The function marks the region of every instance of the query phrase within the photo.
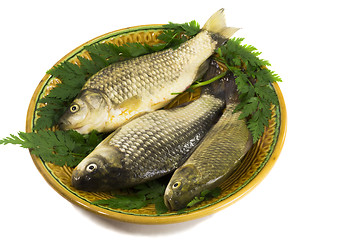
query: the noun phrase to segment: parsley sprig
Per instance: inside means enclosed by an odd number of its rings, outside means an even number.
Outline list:
[[[192,22],[181,24],[170,23],[164,26],[164,31],[157,37],[164,42],[153,46],[136,42],[134,43],[127,43],[120,46],[110,43],[101,43],[85,46],[85,50],[89,53],[91,60],[80,56],[77,57],[81,65],[74,64],[67,61],[63,62],[47,71],[48,74],[61,80],[61,83],[57,84],[55,88],[50,91],[50,94],[39,100],[39,103],[44,103],[45,105],[37,110],[38,118],[34,126],[34,130],[47,129],[57,124],[59,119],[66,110],[69,105],[80,91],[82,87],[89,78],[103,68],[108,66],[113,63],[129,59],[162,50],[170,47],[175,48],[193,36],[200,31],[200,25],[195,21],[190,21]]]
[[[130,189],[128,189],[128,192],[124,194],[114,194],[113,198],[107,199],[102,199],[92,202],[92,204],[97,205],[104,205],[114,209],[122,209],[126,210],[133,209],[139,209],[144,207],[150,204],[155,204],[155,209],[157,214],[166,213],[168,210],[164,203],[163,198],[164,192],[166,187],[166,183],[160,180],[154,180],[149,182],[137,185]]]
[[[164,43],[164,48],[168,48],[170,47],[175,49],[181,45],[179,44],[181,44],[194,36],[200,31],[200,27],[199,23],[194,20],[193,21],[180,24],[169,22],[169,24],[163,26],[165,30],[158,37],[158,39],[163,41]]]
[[[221,192],[221,188],[219,187],[215,187],[217,188],[211,189],[212,190],[207,189],[201,192],[199,197],[196,197],[191,201],[187,204],[187,207],[191,207],[199,203],[209,199],[214,198],[219,196]]]
[[[113,194],[112,198],[93,201],[92,204],[106,206],[110,208],[117,209],[122,209],[126,210],[137,209],[143,208],[149,204],[155,204],[155,210],[157,214],[163,214],[169,211],[163,200],[165,190],[169,179],[166,175],[165,177],[135,186],[132,188],[126,190],[121,194]],[[221,187],[216,187],[216,188],[209,190],[208,189],[201,192],[200,196],[195,198],[187,204],[187,206],[185,209],[179,210],[179,213],[186,211],[186,209],[194,206],[202,202],[219,196],[221,192]]]
[[[78,165],[80,161],[84,158],[103,140],[104,134],[99,134],[94,131],[86,135],[82,135],[77,132],[72,130],[68,131],[61,131],[39,130],[37,133],[33,132],[29,133],[19,132],[17,136],[12,134],[8,137],[0,140],[0,144],[17,144],[24,148],[30,149],[32,154],[42,158],[45,161],[53,163],[60,166],[65,166],[74,167]]]
[[[54,87],[47,96],[39,100],[39,103],[44,103],[45,105],[39,108],[37,112],[39,117],[36,121],[33,130],[48,129],[57,124],[59,119],[64,112],[80,91],[87,80],[93,75],[103,68],[113,63],[156,51],[139,43],[129,43],[122,46],[118,46],[114,44],[106,43],[87,46],[85,48],[89,53],[91,60],[80,56],[77,57],[81,64],[79,65],[71,63],[67,61],[63,62],[46,72],[50,75],[61,80],[61,82]]]
[[[282,82],[281,77],[265,67],[272,65],[266,60],[259,58],[260,53],[253,45],[242,44],[243,38],[232,38],[227,43],[216,50],[217,55],[216,60],[223,63],[236,77],[236,83],[239,94],[239,100],[240,102],[236,108],[235,112],[241,111],[239,119],[246,118],[248,127],[253,137],[253,142],[256,142],[263,135],[265,128],[268,124],[271,117],[271,105],[278,105],[278,99],[274,90],[270,84],[274,82]],[[200,25],[195,21],[182,24],[175,24],[170,22],[165,28],[170,30],[165,30],[158,38],[166,42],[165,46],[175,48],[185,41],[190,37],[192,37],[200,31]],[[223,73],[206,82],[196,82],[186,91],[191,91],[197,87],[206,85],[222,77],[226,73]]]
[[[101,69],[113,63],[171,47],[175,48],[185,41],[194,36],[200,31],[199,24],[195,21],[182,24],[169,23],[163,26],[165,30],[157,37],[163,42],[154,46],[138,43],[130,43],[120,46],[114,44],[104,43],[93,44],[85,47],[91,58],[78,57],[80,65],[74,64],[67,61],[63,62],[46,72],[61,81],[48,95],[38,101],[45,105],[37,110],[38,118],[35,123],[33,129],[36,133],[26,133],[20,132],[18,137],[13,135],[0,141],[0,144],[19,144],[30,149],[37,154],[48,161],[60,164],[74,165],[74,161],[70,158],[64,158],[62,162],[54,159],[63,154],[66,148],[69,156],[75,156],[70,147],[66,146],[66,142],[60,141],[61,137],[68,139],[74,138],[74,133],[57,131],[55,135],[48,130],[57,124],[58,120],[89,78]],[[271,63],[259,58],[260,52],[254,47],[250,45],[242,45],[243,38],[233,38],[217,50],[217,61],[222,62],[236,76],[236,82],[239,93],[240,103],[235,110],[242,112],[239,118],[246,118],[248,127],[252,134],[254,143],[260,138],[271,116],[270,106],[278,104],[277,96],[269,84],[281,80],[278,75],[266,68]],[[53,153],[59,152],[59,155],[55,154],[39,153],[41,146],[35,147],[37,139],[36,134],[43,136],[47,139],[45,148],[53,149]],[[200,85],[208,84],[208,82],[196,82],[190,89],[195,88]],[[55,149],[64,149],[59,151]]]
[[[79,92],[87,80],[94,74],[103,68],[113,63],[136,57],[169,48],[176,48],[181,44],[197,34],[200,30],[199,24],[195,21],[182,24],[169,23],[163,26],[164,30],[157,38],[163,42],[152,46],[140,43],[128,43],[121,46],[108,43],[98,43],[84,47],[92,59],[77,57],[81,65],[75,64],[65,61],[46,72],[51,76],[62,80],[50,93],[38,101],[44,105],[37,109],[38,117],[31,133],[18,132],[18,136],[14,135],[0,140],[0,144],[17,144],[22,147],[30,149],[32,154],[40,157],[45,161],[53,163],[57,165],[74,167],[86,156],[105,138],[104,134],[93,132],[87,135],[82,135],[74,131],[54,131],[48,130],[56,125],[60,117]],[[250,45],[242,45],[243,38],[233,38],[217,50],[216,60],[223,63],[235,76],[240,102],[235,111],[241,111],[240,119],[246,118],[248,127],[252,134],[255,142],[260,138],[271,116],[270,105],[279,105],[276,94],[270,84],[281,80],[279,76],[266,68],[271,63],[259,58],[260,52],[254,47]],[[165,184],[160,184],[156,181],[136,186],[129,195],[114,195],[114,199],[100,200],[92,203],[98,205],[107,205],[113,208],[133,209],[143,207],[150,203],[154,203],[158,214],[166,212],[162,198]],[[206,199],[210,196],[216,196],[217,192],[213,193],[205,192],[201,196],[190,202],[188,206],[192,206]],[[221,77],[220,75],[207,82],[196,82],[190,89],[207,84]]]
[[[247,118],[247,124],[248,128],[252,134],[254,142],[258,141],[264,132],[265,126],[268,126],[269,120],[271,117],[271,105],[278,105],[278,99],[274,90],[270,84],[274,82],[282,81],[278,75],[266,68],[266,66],[270,66],[269,62],[258,57],[261,53],[254,47],[250,45],[243,45],[241,44],[244,38],[234,38],[229,40],[226,44],[222,46],[216,51],[218,55],[216,59],[226,65],[227,69],[232,72],[236,78],[235,80],[239,94],[239,99],[240,103],[236,106],[235,112],[241,111],[239,119]]]
[[[31,153],[42,158],[43,161],[50,162],[61,166],[66,165],[71,167],[75,166],[94,149],[97,144],[104,138],[104,134],[93,132],[89,135],[81,135],[74,131],[53,131],[49,129],[56,125],[59,119],[80,91],[82,87],[89,78],[103,68],[113,63],[125,60],[147,54],[171,47],[175,48],[183,42],[195,35],[199,30],[199,24],[194,21],[189,23],[179,24],[170,23],[164,26],[165,30],[158,37],[164,42],[152,46],[140,43],[127,43],[121,46],[109,43],[101,43],[85,46],[85,50],[89,53],[91,60],[80,56],[76,57],[80,61],[80,65],[65,61],[47,71],[50,76],[57,78],[61,80],[50,92],[50,93],[38,101],[44,105],[36,110],[38,117],[33,127],[33,133],[18,132],[18,136],[12,134],[8,137],[0,140],[0,144],[16,144],[22,147],[30,149]]]

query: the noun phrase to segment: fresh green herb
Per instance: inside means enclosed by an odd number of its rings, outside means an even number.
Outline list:
[[[170,22],[166,25],[163,25],[163,26],[165,30],[158,37],[158,39],[164,41],[164,48],[168,48],[170,47],[174,49],[175,49],[190,38],[194,36],[200,31],[200,27],[199,23],[194,20],[193,21],[182,24],[178,24]]]
[[[97,205],[104,205],[114,209],[123,209],[127,210],[143,208],[149,204],[155,204],[155,209],[157,214],[161,214],[165,213],[169,211],[164,202],[163,198],[165,189],[167,185],[167,181],[162,181],[162,179],[154,180],[147,183],[141,184],[129,189],[127,193],[123,194],[114,194],[113,198],[97,200],[91,203]],[[206,190],[202,191],[200,196],[195,198],[189,203],[188,203],[187,207],[191,207],[203,201],[208,200],[212,198],[218,197],[221,193],[221,187],[217,187],[211,190]],[[179,211],[186,211],[184,209]]]
[[[221,193],[221,188],[219,187],[217,187],[211,190],[206,190],[202,191],[199,197],[195,197],[192,201],[188,203],[187,207],[191,207],[203,201],[208,200],[212,198],[218,197]]]
[[[41,131],[29,133],[19,132],[17,136],[12,134],[8,137],[0,140],[0,144],[16,144],[21,146],[21,147],[30,149],[32,154],[42,158],[45,161],[53,163],[60,166],[66,165],[70,167],[74,167],[96,147],[102,140],[104,136],[94,131],[86,135],[82,135],[77,132],[72,130],[68,131],[62,131],[40,130]]]
[[[62,81],[57,86],[51,90],[49,95],[38,101],[45,105],[37,110],[38,117],[32,133],[19,132],[18,136],[14,135],[0,140],[0,144],[17,144],[25,148],[29,148],[32,154],[40,157],[45,161],[61,166],[74,167],[85,157],[104,139],[105,135],[94,132],[84,136],[74,131],[56,131],[44,130],[56,125],[60,117],[79,92],[86,81],[93,75],[103,68],[113,63],[147,54],[168,48],[176,48],[181,44],[197,34],[201,30],[199,25],[195,20],[188,23],[180,24],[169,23],[163,26],[165,30],[157,37],[164,42],[153,46],[139,43],[128,43],[121,46],[105,43],[96,44],[84,47],[89,53],[91,60],[83,57],[78,57],[80,65],[64,62],[46,72]],[[243,38],[233,38],[217,50],[217,55],[216,59],[226,65],[228,70],[235,74],[240,102],[235,111],[241,111],[240,119],[247,118],[248,129],[252,132],[254,143],[260,138],[271,117],[271,104],[277,105],[278,101],[275,92],[270,86],[271,82],[281,81],[280,77],[265,67],[271,64],[265,60],[259,58],[260,53],[255,47],[248,45],[242,45]],[[128,194],[124,195],[116,194],[110,199],[94,201],[93,205],[105,205],[111,208],[130,209],[139,209],[151,204],[155,204],[156,214],[166,213],[168,210],[163,201],[163,195],[167,184],[156,181],[152,181],[134,187],[128,190]],[[186,207],[191,207],[203,201],[220,195],[221,188],[203,191],[199,197],[195,197]],[[196,88],[209,84],[224,76],[225,72],[205,82],[196,82],[189,88],[189,92]]]
[[[46,72],[61,81],[56,87],[51,90],[49,95],[38,101],[45,105],[37,110],[38,117],[33,128],[34,132],[29,133],[19,132],[18,136],[12,135],[0,141],[0,144],[17,144],[25,148],[29,148],[32,154],[40,157],[44,160],[61,166],[65,165],[74,167],[95,148],[105,135],[94,132],[87,135],[82,135],[74,131],[54,131],[46,130],[57,124],[59,118],[80,91],[85,82],[93,75],[101,69],[113,63],[147,54],[168,48],[176,48],[181,44],[197,34],[201,30],[199,25],[195,20],[188,23],[179,24],[170,23],[164,26],[164,31],[157,37],[164,42],[152,46],[139,43],[128,43],[121,46],[105,43],[93,44],[84,48],[89,52],[91,60],[83,57],[77,57],[80,63],[79,65],[65,61]],[[270,106],[278,104],[277,96],[270,86],[272,82],[281,81],[280,77],[265,67],[270,65],[268,61],[259,59],[260,52],[251,45],[242,45],[243,38],[233,38],[217,50],[217,60],[225,64],[229,70],[235,75],[240,102],[235,111],[241,111],[240,119],[247,118],[248,127],[253,135],[254,142],[258,140],[263,133],[271,116]],[[96,205],[106,205],[112,208],[132,209],[141,208],[149,204],[155,204],[156,212],[160,214],[168,211],[163,201],[163,195],[166,185],[156,181],[146,183],[131,188],[128,195],[116,195],[112,198],[107,200],[99,200],[92,203]],[[220,187],[214,190],[202,192],[200,196],[191,201],[187,206],[190,207],[209,198],[220,196]],[[220,75],[206,82],[197,82],[188,90],[191,91],[197,87],[205,85],[222,77]]]
[[[254,143],[261,137],[264,132],[265,126],[268,126],[269,119],[271,118],[271,104],[278,105],[278,99],[275,91],[271,88],[270,84],[277,81],[281,81],[280,77],[272,71],[269,70],[265,67],[270,65],[269,61],[257,58],[261,53],[254,47],[250,45],[240,45],[244,38],[233,38],[217,50],[218,55],[217,60],[225,64],[230,71],[236,76],[236,84],[238,89],[240,102],[235,111],[241,111],[239,119],[247,118],[247,125],[252,134]]]
[[[118,209],[116,208],[123,209],[138,209],[146,206],[149,204],[155,204],[155,209],[157,214],[166,213],[168,210],[164,203],[163,198],[164,192],[167,185],[158,180],[154,180],[147,183],[141,184],[136,186],[128,190],[131,192],[124,195],[114,195],[114,197],[109,199],[103,199],[92,202],[92,204],[97,205],[105,205],[111,208]]]
[[[51,93],[38,101],[45,105],[37,110],[38,118],[34,126],[34,130],[47,129],[57,124],[58,120],[65,111],[69,105],[80,91],[85,82],[94,74],[103,68],[113,63],[151,53],[171,47],[175,48],[201,30],[197,21],[192,21],[188,23],[180,24],[168,23],[170,24],[162,26],[166,29],[157,37],[164,42],[153,46],[147,44],[137,43],[127,43],[121,46],[108,43],[99,43],[83,47],[89,52],[91,60],[83,57],[77,57],[81,64],[79,65],[68,62],[63,62],[46,72],[62,81],[58,84],[49,92]]]
[[[207,85],[212,83],[213,82],[222,78],[226,75],[226,72],[222,72],[222,73],[208,80],[204,81],[195,81],[194,84],[191,85],[190,88],[191,89],[193,90],[199,87]]]
[[[58,120],[70,103],[75,97],[82,87],[86,80],[86,75],[87,75],[83,69],[77,65],[73,64],[69,62],[64,62],[59,65],[49,70],[47,73],[52,75],[57,78],[61,79],[62,83],[56,85],[45,98],[40,99],[38,103],[44,103],[45,105],[38,109],[38,113],[37,113],[39,117],[35,123],[34,130],[46,129],[51,127],[57,124]]]
[[[60,79],[61,83],[57,84],[48,95],[38,101],[44,105],[36,110],[38,117],[34,125],[32,133],[19,132],[17,136],[13,135],[0,141],[0,144],[18,144],[23,147],[31,149],[32,154],[39,156],[45,161],[51,162],[61,166],[65,165],[74,166],[92,150],[97,144],[88,144],[88,137],[91,142],[95,135],[83,136],[73,131],[58,131],[54,132],[47,130],[56,125],[59,119],[66,110],[69,105],[80,91],[82,87],[89,78],[103,68],[113,63],[147,54],[161,50],[165,48],[178,46],[184,41],[193,36],[200,30],[198,22],[192,21],[190,23],[178,24],[171,23],[164,25],[165,31],[158,37],[165,42],[152,46],[146,44],[136,43],[127,43],[121,46],[108,43],[99,43],[83,47],[89,52],[91,60],[83,57],[77,57],[81,65],[74,64],[67,61],[63,62],[46,72],[53,77]],[[102,134],[98,135],[97,143],[102,140]]]
[[[162,26],[166,29],[169,29],[173,31],[178,34],[183,34],[189,37],[192,37],[196,35],[200,30],[200,25],[197,21],[193,20],[192,21],[181,24],[169,22],[169,24]]]
[[[38,118],[35,123],[34,130],[46,129],[50,128],[58,123],[58,120],[79,92],[85,83],[90,77],[101,69],[115,62],[139,55],[148,53],[152,51],[151,49],[145,47],[141,48],[142,44],[128,44],[120,47],[113,44],[103,43],[105,44],[96,44],[84,47],[89,53],[91,60],[83,57],[77,57],[81,64],[77,65],[69,62],[63,62],[46,72],[62,81],[52,89],[48,95],[38,101],[40,103],[44,103],[45,105],[37,110]]]
[[[223,72],[210,79],[205,81],[202,81],[202,79],[196,80],[189,88],[184,91],[187,92],[194,92],[194,91],[196,88],[204,86],[210,84],[215,81],[221,79],[219,78],[223,78],[227,73],[228,72]],[[182,92],[174,92],[176,93],[171,93],[171,95],[178,95],[184,93]]]
[[[62,81],[54,88],[50,92],[47,96],[38,101],[45,105],[37,110],[38,118],[32,130],[36,131],[48,129],[57,124],[59,118],[76,96],[81,89],[86,80],[101,69],[115,62],[150,53],[168,47],[175,47],[193,36],[200,31],[199,25],[195,20],[188,23],[180,24],[169,23],[163,26],[165,30],[159,37],[164,43],[154,46],[137,43],[129,43],[121,46],[105,43],[93,44],[84,48],[89,52],[91,60],[82,57],[78,57],[80,65],[73,64],[65,61],[46,72]],[[239,118],[247,118],[248,129],[252,132],[254,143],[260,138],[264,131],[264,127],[268,125],[268,121],[271,117],[270,104],[278,105],[277,97],[274,91],[268,84],[277,81],[281,81],[280,77],[265,67],[270,66],[269,62],[258,58],[260,54],[255,47],[248,45],[242,45],[243,38],[233,38],[217,50],[218,55],[217,60],[224,63],[228,68],[236,77],[236,82],[238,90],[240,94],[240,103],[235,110],[242,112]],[[28,141],[35,140],[34,133],[29,133],[29,137],[25,138],[27,133],[21,133],[22,138]],[[195,83],[189,90],[190,91],[198,86],[207,84],[212,81]],[[57,142],[59,150],[61,142]],[[53,141],[48,141],[53,143],[57,140],[53,139]],[[51,132],[47,136],[51,138]],[[0,143],[5,144],[5,140]],[[71,160],[68,165],[72,165]],[[62,149],[67,149],[66,146]],[[52,162],[59,162],[55,160]]]

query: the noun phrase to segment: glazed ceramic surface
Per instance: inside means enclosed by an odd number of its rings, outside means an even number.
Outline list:
[[[276,92],[280,103],[279,107],[272,107],[272,117],[269,124],[260,140],[251,148],[236,171],[221,185],[221,195],[216,198],[206,201],[180,212],[168,212],[160,215],[156,214],[154,205],[150,205],[144,208],[131,210],[114,209],[106,207],[96,206],[90,203],[96,200],[110,198],[111,194],[104,192],[99,192],[95,193],[91,192],[79,191],[71,186],[71,174],[73,169],[69,167],[62,167],[47,163],[43,159],[30,155],[39,171],[48,183],[61,195],[68,200],[88,210],[117,220],[136,223],[153,224],[160,224],[181,222],[197,218],[214,213],[228,206],[241,198],[259,184],[271,169],[279,155],[284,142],[286,131],[286,110],[283,96],[277,83],[273,83],[272,86]],[[61,59],[55,66],[61,62],[66,61],[79,64],[77,57],[80,56],[90,58],[83,46],[99,43],[113,43],[119,45],[132,42],[139,42],[151,45],[159,43],[157,36],[161,33],[162,29],[161,25],[147,25],[123,29],[108,33],[89,41],[75,49]],[[51,89],[55,87],[59,80],[50,75],[46,74],[41,81],[34,93],[29,106],[26,122],[26,131],[31,132],[37,117],[37,110],[42,106],[37,100],[47,95]],[[193,93],[186,93],[177,97],[168,107],[172,107],[198,97],[199,91]]]

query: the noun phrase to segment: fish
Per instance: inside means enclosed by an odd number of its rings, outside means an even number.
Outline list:
[[[188,88],[193,82],[207,70],[206,60],[213,54],[216,49],[227,41],[239,28],[227,27],[225,21],[224,9],[221,9],[210,17],[198,34],[175,49],[170,48],[124,61],[114,63],[102,69],[88,79],[77,96],[59,120],[58,126],[62,130],[74,130],[84,135],[94,130],[101,132],[111,132],[132,118],[161,108],[168,104],[176,95],[172,94],[182,92]]]
[[[227,76],[229,84],[227,90],[226,107],[221,117],[204,138],[200,144],[183,165],[176,170],[171,177],[164,194],[164,203],[169,209],[174,211],[183,209],[196,197],[200,197],[203,190],[210,190],[217,187],[228,178],[233,171],[239,166],[241,160],[251,147],[253,143],[251,134],[248,129],[244,119],[240,120],[238,119],[241,112],[234,112],[235,108],[238,103],[238,97],[233,76]]]
[[[203,89],[199,98],[187,104],[173,108],[154,111],[140,116],[128,122],[120,127],[106,138],[86,157],[82,160],[74,170],[72,174],[72,186],[79,190],[92,191],[105,191],[122,189],[131,187],[169,174],[182,165],[208,131],[216,122],[220,117],[225,106],[225,85],[222,81],[212,83]]]

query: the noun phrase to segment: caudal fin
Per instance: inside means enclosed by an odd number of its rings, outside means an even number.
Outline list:
[[[225,18],[224,9],[222,8],[212,15],[207,21],[204,25],[202,29],[210,32],[219,36],[222,40],[222,42],[220,42],[220,44],[230,38],[235,32],[239,30],[239,28],[231,27],[227,27],[226,24]]]

